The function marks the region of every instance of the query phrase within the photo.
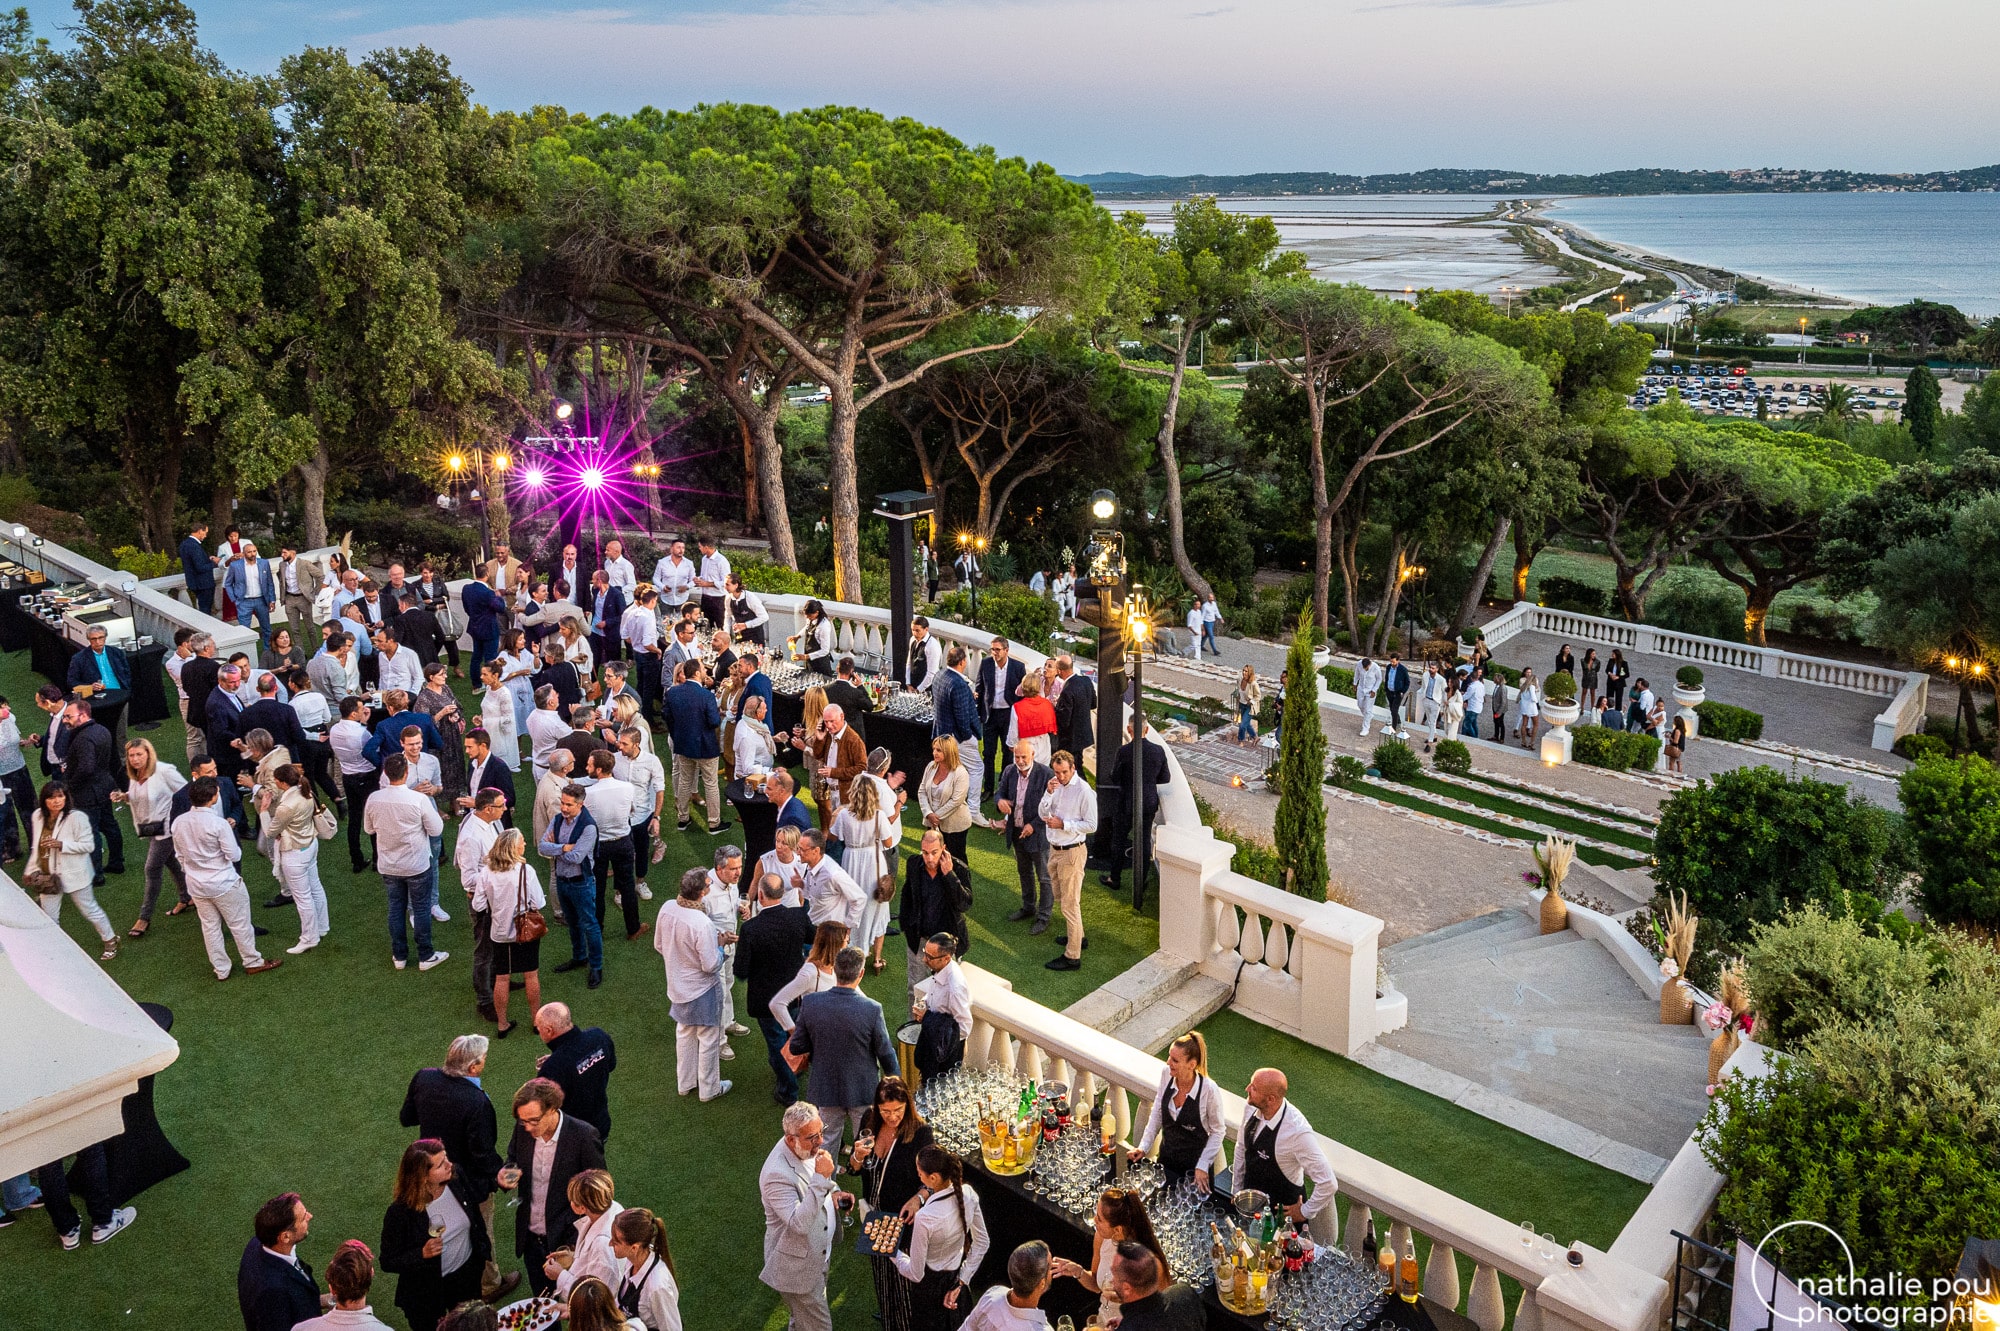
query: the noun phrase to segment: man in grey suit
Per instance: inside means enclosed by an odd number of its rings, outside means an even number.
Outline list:
[[[834,1157],[821,1145],[824,1129],[819,1110],[804,1100],[787,1107],[782,1118],[783,1138],[772,1150],[760,1171],[759,1190],[766,1221],[763,1267],[759,1279],[779,1294],[789,1310],[789,1331],[831,1331],[832,1323],[826,1287],[827,1271],[836,1230],[835,1209],[853,1200],[834,1186]]]
[[[326,650],[313,656],[307,663],[307,673],[315,691],[321,694],[335,709],[351,692],[348,674],[348,656],[353,650],[351,636],[343,631],[336,631],[336,636],[326,639]]]
[[[805,997],[787,1048],[796,1059],[811,1055],[810,1094],[819,1107],[826,1131],[823,1146],[838,1153],[845,1124],[852,1120],[858,1137],[862,1113],[873,1104],[874,1092],[882,1076],[897,1075],[900,1067],[886,1027],[882,1006],[859,991],[867,954],[853,946],[843,948],[835,959],[835,988]]]
[[[1038,811],[1052,775],[1051,769],[1035,760],[1034,744],[1023,740],[1015,745],[1014,762],[1001,774],[996,790],[1004,837],[1014,853],[1023,905],[1008,917],[1011,921],[1034,920],[1029,932],[1038,935],[1048,930],[1054,907],[1047,833]]]

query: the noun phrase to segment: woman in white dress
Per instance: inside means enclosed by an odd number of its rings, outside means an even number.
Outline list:
[[[564,659],[576,668],[581,679],[588,682],[594,674],[594,654],[580,615],[564,615],[558,630],[563,643]]]
[[[1542,693],[1532,669],[1527,669],[1522,672],[1517,698],[1517,728],[1524,748],[1534,748],[1542,697]]]
[[[513,695],[502,683],[504,664],[497,660],[489,660],[481,666],[481,715],[483,727],[490,737],[492,750],[512,772],[518,772],[520,761],[519,737]]]
[[[645,1208],[629,1208],[620,1212],[612,1227],[611,1252],[627,1264],[628,1274],[623,1284],[614,1290],[621,1311],[651,1331],[682,1331],[683,1325],[678,1307],[677,1275],[662,1220]]]
[[[843,921],[830,920],[818,925],[812,948],[793,981],[773,995],[768,1008],[772,1016],[789,1035],[795,1024],[789,1008],[792,1003],[808,994],[828,991],[835,987],[834,963],[839,951],[847,945],[850,931]]]
[[[104,946],[99,959],[106,962],[118,955],[119,940],[104,910],[95,899],[92,887],[94,872],[90,857],[95,845],[95,834],[86,814],[70,806],[66,787],[61,780],[51,780],[41,790],[38,806],[31,820],[29,868],[49,876],[52,882],[45,886],[22,884],[39,894],[42,908],[52,920],[59,920],[63,897],[68,896],[94,928]]]
[[[532,651],[527,647],[524,633],[518,629],[509,629],[502,635],[499,658],[502,668],[501,681],[512,697],[516,735],[525,729],[527,717],[534,707],[532,676],[539,667]]]
[[[886,852],[897,838],[901,828],[881,807],[876,782],[865,777],[854,782],[851,797],[835,816],[832,826],[833,834],[845,844],[841,866],[867,893],[853,944],[870,953],[871,973],[880,973],[884,967],[882,949],[891,914],[891,901],[882,899],[877,884],[886,876],[894,883]]]

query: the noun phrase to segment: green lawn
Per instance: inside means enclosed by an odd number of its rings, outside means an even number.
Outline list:
[[[1529,820],[1558,831],[1589,837],[1650,854],[1652,849],[1651,838],[1635,831],[1626,831],[1526,804],[1502,794],[1472,789],[1426,776],[1420,776],[1406,785],[1443,797],[1472,804],[1489,811]]]
[[[1416,790],[1386,782],[1368,782],[1356,788],[1355,792],[1404,808],[1425,813],[1466,826],[1493,833],[1526,843],[1538,843],[1543,836],[1515,825],[1435,803]],[[1586,863],[1622,869],[1638,867],[1645,862],[1632,856],[1600,850],[1592,846],[1578,846],[1577,855]],[[1605,829],[1593,829],[1605,834],[1604,839],[1617,841],[1619,834]],[[1538,821],[1544,820],[1539,811],[1523,810],[1523,814],[1534,812]],[[1472,795],[1457,788],[1451,788],[1455,794]]]
[[[1468,777],[1503,793],[1530,795],[1545,802],[1625,823],[1639,830],[1641,834],[1649,833],[1657,824],[1657,820],[1593,805],[1583,801],[1538,790],[1530,790],[1500,777],[1474,770]]]
[[[161,917],[108,968],[130,994],[172,1007],[182,1056],[157,1082],[159,1118],[194,1168],[136,1198],[138,1223],[104,1249],[64,1253],[39,1212],[0,1232],[10,1328],[32,1331],[120,1325],[167,1331],[214,1331],[237,1321],[233,1275],[255,1208],[275,1192],[298,1189],[316,1217],[302,1254],[317,1268],[349,1236],[376,1243],[406,1131],[396,1119],[410,1073],[440,1061],[453,1035],[484,1030],[469,993],[470,937],[462,902],[448,870],[444,901],[455,917],[437,931],[452,960],[429,974],[390,968],[379,880],[348,874],[343,835],[321,855],[334,928],[324,945],[269,975],[214,982],[205,963],[195,916]],[[733,1093],[708,1106],[675,1094],[673,1038],[660,963],[648,940],[609,940],[605,985],[588,992],[582,974],[545,975],[544,997],[572,1003],[580,1022],[604,1026],[620,1044],[608,1157],[621,1200],[663,1213],[682,1268],[684,1318],[690,1327],[745,1331],[782,1325],[782,1306],[757,1282],[762,1228],[753,1177],[779,1132],[759,1036],[734,1039]],[[1638,1188],[1444,1104],[1227,1015],[1213,1022],[1232,1084],[1251,1066],[1281,1056],[1305,1086],[1324,1086],[1346,1098],[1303,1100],[1320,1127],[1445,1184],[1512,1215],[1524,1205],[1555,1220],[1569,1207],[1583,1236],[1609,1237]],[[1079,973],[1047,972],[1055,930],[1037,939],[1003,918],[1017,903],[1012,863],[989,834],[974,833],[974,961],[1012,980],[1024,994],[1060,1009],[1155,949],[1158,925],[1093,883],[1084,890],[1091,948]],[[869,1328],[874,1304],[868,1271],[848,1254],[836,1258],[832,1281],[839,1327]],[[484,1082],[498,1104],[531,1074],[539,1045],[526,1029],[495,1047]],[[656,914],[680,869],[707,860],[711,839],[668,833],[668,859],[650,872]],[[130,926],[141,892],[137,855],[132,870],[98,893],[119,929]],[[866,986],[896,1017],[904,1008],[901,938],[890,939],[890,968]],[[21,653],[0,656],[0,694],[25,700],[37,682]],[[295,913],[256,909],[274,951],[296,939]],[[148,733],[168,762],[183,761],[182,727],[175,719]],[[251,851],[245,861],[254,899],[271,894],[269,868]],[[373,1302],[393,1325],[392,1280],[382,1279]],[[70,935],[96,951],[86,924],[66,909]],[[548,948],[551,964],[566,955],[566,933],[558,926]],[[511,1213],[501,1216],[502,1254],[511,1250]],[[1522,1199],[1501,1206],[1505,1178]],[[1373,1120],[1380,1135],[1355,1134]]]

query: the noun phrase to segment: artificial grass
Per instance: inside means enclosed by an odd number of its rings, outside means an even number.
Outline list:
[[[1371,781],[1358,788],[1356,792],[1402,807],[1526,843],[1535,843],[1542,839],[1540,835],[1507,823],[1470,814],[1462,810],[1439,805],[1392,783]],[[1587,863],[1617,869],[1641,867],[1645,861],[1581,845],[1577,849],[1578,857]]]
[[[1502,778],[1475,770],[1467,774],[1467,778],[1503,791],[1532,796],[1546,802],[1628,824],[1643,830],[1657,827],[1657,820],[1640,815],[1621,812],[1589,804],[1580,800],[1526,788]]]
[[[1491,811],[1525,819],[1555,830],[1594,838],[1650,854],[1652,849],[1651,838],[1546,810],[1499,795],[1473,790],[1426,776],[1420,776],[1403,784],[1449,798],[1457,799]]]

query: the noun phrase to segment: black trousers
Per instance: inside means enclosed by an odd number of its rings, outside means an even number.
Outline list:
[[[1005,750],[1005,741],[1011,718],[1011,710],[988,711],[983,721],[981,754],[985,767],[982,779],[984,788],[981,793],[982,800],[991,797],[996,787],[999,772],[1008,764],[1009,756]],[[998,766],[995,759],[996,748],[999,752]]]
[[[356,774],[343,773],[341,779],[347,802],[347,838],[353,872],[361,872],[372,856],[375,838],[369,837],[371,857],[364,857],[361,846],[363,814],[368,800],[377,786],[379,778],[373,771]]]
[[[947,852],[952,856],[957,877],[968,892],[972,890],[972,885],[966,849],[968,831],[955,832],[945,831],[941,833]]]
[[[1106,802],[1114,806],[1115,817],[1108,823],[1100,821],[1098,839],[1103,845],[1108,871],[1115,883],[1122,881],[1122,874],[1130,863],[1131,811],[1122,809],[1122,798]],[[1154,815],[1150,811],[1143,822],[1140,861],[1150,877],[1153,866],[1152,852]]]
[[[647,872],[653,843],[650,829],[651,813],[635,810],[636,818],[630,833],[633,854],[634,874],[638,880],[644,880]]]
[[[699,598],[703,614],[710,624],[719,629],[725,621],[725,598],[721,595],[712,595],[704,594]]]
[[[71,1196],[72,1186],[84,1196],[87,1215],[95,1226],[110,1223],[114,1211],[105,1146],[98,1142],[78,1152],[73,1166],[66,1168],[61,1158],[37,1169],[37,1180],[47,1212],[59,1236],[79,1229],[81,1223]]]
[[[1045,843],[1039,850],[1030,849],[1030,840],[1017,840],[1012,843],[1024,910],[1034,911],[1038,922],[1047,923],[1052,919],[1054,903],[1048,848]]]
[[[641,715],[649,720],[659,718],[662,701],[662,658],[658,653],[642,652],[636,656],[636,686],[641,702]]]
[[[554,1287],[554,1281],[546,1276],[543,1268],[546,1260],[555,1245],[547,1237],[528,1232],[523,1235],[522,1251],[520,1255],[531,1291],[538,1296],[548,1296]],[[518,1186],[526,1190],[527,1184],[525,1179]]]
[[[98,873],[123,873],[125,869],[122,833],[113,807],[107,799],[90,801],[75,799],[76,807],[84,813],[92,825],[99,847],[94,847],[92,854],[93,869]]]
[[[471,970],[476,1009],[484,1016],[495,1020],[494,995],[494,945],[491,940],[490,911],[469,911],[475,943]]]
[[[635,886],[633,841],[629,835],[611,840],[600,840],[595,848],[594,863],[597,920],[601,926],[604,919],[607,887],[614,883],[628,935],[636,933],[640,928],[639,901]]]
[[[305,742],[304,768],[309,781],[324,793],[329,802],[338,803],[342,798],[342,792],[335,775],[337,763],[330,746],[326,741],[308,737]]]
[[[0,776],[0,784],[4,784],[13,812],[13,818],[0,813],[0,819],[4,819],[4,827],[0,827],[0,856],[10,857],[19,852],[20,847],[32,834],[30,819],[37,804],[36,790],[28,768],[24,767]]]
[[[1402,692],[1388,692],[1387,697],[1389,720],[1389,727],[1392,731],[1402,729],[1403,707],[1406,695]]]

